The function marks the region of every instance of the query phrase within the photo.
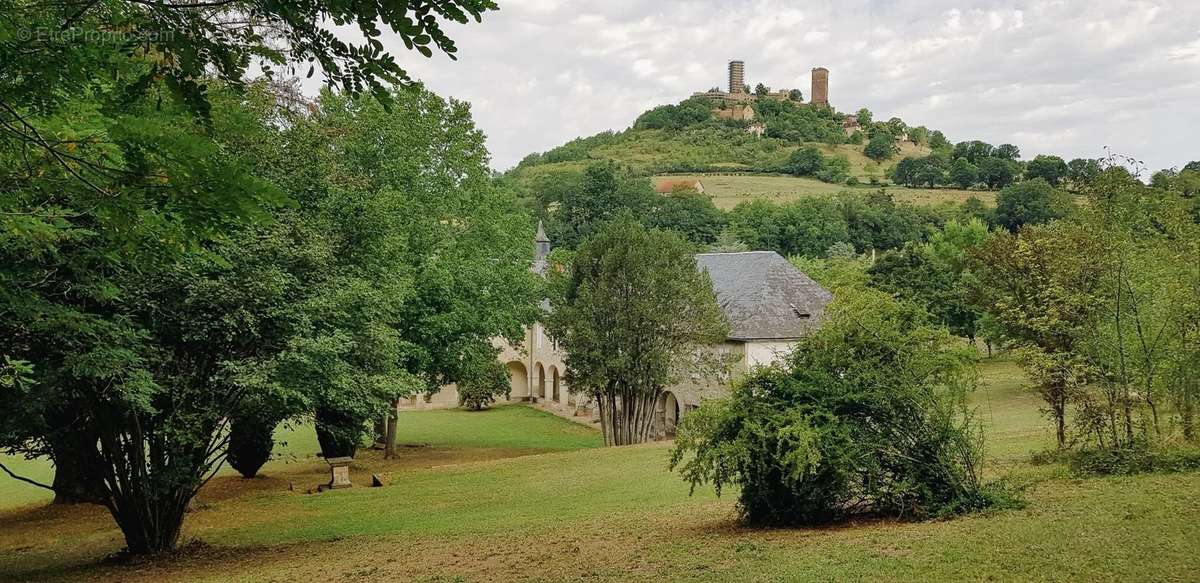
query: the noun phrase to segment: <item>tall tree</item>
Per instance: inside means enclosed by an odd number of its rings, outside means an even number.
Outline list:
[[[655,403],[666,387],[682,378],[683,371],[696,372],[698,348],[724,340],[729,331],[706,273],[698,270],[691,245],[674,233],[646,229],[628,216],[615,219],[583,244],[562,273],[552,272],[552,311],[546,319],[547,329],[566,354],[567,381],[577,390],[590,394],[599,403],[601,422],[606,445],[623,445],[644,442],[650,438]]]

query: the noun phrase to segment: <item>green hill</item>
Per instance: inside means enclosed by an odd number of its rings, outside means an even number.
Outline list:
[[[539,184],[554,176],[579,172],[595,161],[613,161],[629,168],[635,173],[655,177],[678,175],[699,179],[718,207],[730,208],[743,201],[758,199],[786,201],[807,196],[828,195],[853,188],[876,190],[884,186],[898,200],[922,204],[961,202],[973,196],[990,203],[994,198],[991,192],[948,188],[908,188],[892,184],[888,177],[900,159],[927,157],[933,149],[909,140],[896,140],[894,155],[877,163],[864,153],[865,145],[852,143],[841,127],[846,115],[829,109],[769,100],[754,104],[758,117],[753,121],[723,119],[713,113],[720,107],[702,97],[693,97],[678,105],[663,106],[644,113],[629,129],[580,138],[543,153],[530,154],[504,176],[525,197],[534,197]],[[844,158],[849,186],[843,178],[834,183],[789,175],[787,165],[795,150],[814,146],[826,159]],[[754,124],[763,124],[765,133],[761,136],[751,131]],[[929,136],[928,130],[921,128],[920,135]]]

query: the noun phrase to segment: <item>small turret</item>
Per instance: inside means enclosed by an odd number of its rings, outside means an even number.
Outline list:
[[[534,246],[534,258],[535,264],[544,262],[546,258],[550,253],[551,249],[550,241],[545,232],[543,222],[539,220]]]

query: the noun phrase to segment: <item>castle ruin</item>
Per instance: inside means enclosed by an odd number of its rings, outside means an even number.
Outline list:
[[[785,89],[769,92],[763,98],[746,90],[745,73],[745,62],[741,60],[731,60],[728,64],[728,84],[727,91],[721,91],[716,88],[706,92],[697,92],[693,96],[703,96],[717,101],[713,112],[717,117],[748,121],[754,120],[753,101],[762,98],[782,101],[791,100],[791,89]],[[829,107],[829,70],[823,67],[818,67],[811,70],[811,87],[809,105]]]

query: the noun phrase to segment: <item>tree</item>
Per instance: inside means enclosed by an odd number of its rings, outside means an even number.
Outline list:
[[[511,391],[511,384],[508,371],[499,361],[492,359],[478,364],[478,368],[467,375],[457,384],[457,389],[460,407],[478,411],[488,406],[498,398],[502,396],[507,397]]]
[[[977,167],[965,158],[960,158],[955,160],[950,170],[950,180],[961,188],[968,189],[975,185],[979,180],[979,171]]]
[[[864,154],[868,157],[877,162],[887,159],[890,159],[897,150],[895,143],[895,138],[887,133],[879,132],[872,136],[864,148]]]
[[[1027,180],[1039,178],[1044,180],[1052,186],[1057,186],[1061,180],[1069,176],[1070,172],[1067,164],[1061,157],[1050,155],[1038,155],[1027,164],[1025,175]]]
[[[664,388],[679,379],[684,370],[695,373],[697,348],[724,340],[728,330],[706,272],[698,271],[691,247],[676,234],[644,228],[629,216],[619,217],[583,244],[562,274],[551,272],[554,310],[546,318],[547,331],[564,350],[567,383],[598,401],[605,445],[625,445],[649,440],[655,405]]]
[[[647,226],[677,232],[691,242],[704,245],[713,243],[725,227],[726,218],[723,212],[715,206],[709,196],[691,189],[683,189],[660,197],[644,221]]]
[[[977,162],[979,174],[979,179],[983,182],[990,188],[1002,188],[1007,186],[1012,183],[1016,174],[1012,166],[1012,162],[1007,161],[1003,159],[994,157],[984,157]]]
[[[866,108],[860,108],[856,114],[856,117],[860,127],[867,128],[871,126],[873,122],[872,118],[873,116],[871,111]]]
[[[928,143],[929,139],[929,130],[924,125],[909,129],[909,140],[916,145],[924,145]]]
[[[1200,161],[1191,161],[1183,167],[1183,171],[1189,171],[1196,172],[1200,173]]]
[[[842,289],[826,312],[827,321],[811,336],[801,339],[785,366],[762,369],[734,388],[730,397],[707,401],[681,421],[669,464],[694,486],[712,482],[719,495],[729,484],[738,486],[740,514],[751,525],[786,525],[824,523],[864,513],[922,518],[965,512],[990,506],[997,498],[980,483],[982,458],[979,430],[965,406],[973,356],[942,329],[930,325],[921,310],[875,291]]]
[[[577,191],[566,193],[557,210],[551,217],[548,227],[551,237],[562,247],[573,248],[590,235],[604,222],[624,211],[630,211],[636,216],[644,216],[657,201],[649,182],[643,178],[635,177],[629,172],[612,162],[598,162],[586,167],[581,188]]]
[[[1068,171],[1067,175],[1072,184],[1073,188],[1078,189],[1098,176],[1100,172],[1100,165],[1098,160],[1092,159],[1075,158],[1068,163]]]
[[[803,95],[800,89],[791,89],[788,93],[788,97],[791,101],[798,102],[803,102]]]
[[[850,163],[848,159],[842,156],[832,156],[824,159],[821,168],[816,174],[816,178],[824,182],[838,184],[846,182],[849,177],[850,167]]]
[[[754,94],[759,97],[763,97],[767,96],[770,92],[770,88],[759,82],[754,89]]]
[[[819,149],[811,146],[806,146],[793,151],[786,164],[788,172],[797,176],[813,176],[823,168],[824,158]]]
[[[955,145],[952,156],[954,158],[965,158],[974,164],[981,165],[984,159],[993,157],[994,148],[991,144],[977,140],[961,142]]]
[[[270,74],[274,66],[305,61],[320,65],[327,81],[353,93],[368,90],[382,97],[391,83],[407,83],[407,75],[388,52],[336,40],[324,27],[327,21],[357,27],[368,40],[380,35],[380,23],[394,30],[411,48],[429,56],[435,46],[452,57],[456,47],[440,28],[441,21],[465,22],[496,6],[484,0],[414,1],[396,4],[107,2],[11,5],[0,27],[0,38],[19,38],[31,30],[72,30],[35,43],[0,43],[0,61],[19,74],[0,86],[0,150],[6,186],[0,194],[4,292],[0,293],[4,362],[20,375],[19,389],[0,395],[0,443],[8,452],[51,457],[56,465],[56,493],[73,493],[60,479],[69,475],[92,486],[84,494],[103,503],[121,528],[130,554],[149,554],[174,547],[188,502],[225,457],[226,423],[243,394],[259,390],[260,384],[242,382],[247,369],[267,364],[278,345],[276,329],[246,330],[242,309],[287,303],[287,286],[273,286],[257,273],[238,285],[238,292],[263,283],[268,293],[225,296],[224,304],[186,303],[212,270],[228,261],[208,246],[230,251],[225,230],[263,219],[285,199],[237,153],[237,146],[272,143],[276,126],[237,98],[225,105],[213,104],[228,87],[241,88],[252,60]],[[186,325],[207,323],[206,336]]]
[[[952,148],[952,145],[942,132],[938,130],[936,130],[931,133],[929,140],[929,145],[933,150],[938,151],[946,150]]]
[[[994,157],[1010,161],[1017,161],[1020,157],[1020,151],[1017,146],[1010,144],[1001,144],[995,148],[991,154]]]
[[[1021,182],[1005,187],[997,196],[996,216],[998,224],[1015,231],[1025,224],[1040,224],[1067,216],[1074,206],[1068,195],[1056,189],[1041,178]]]

